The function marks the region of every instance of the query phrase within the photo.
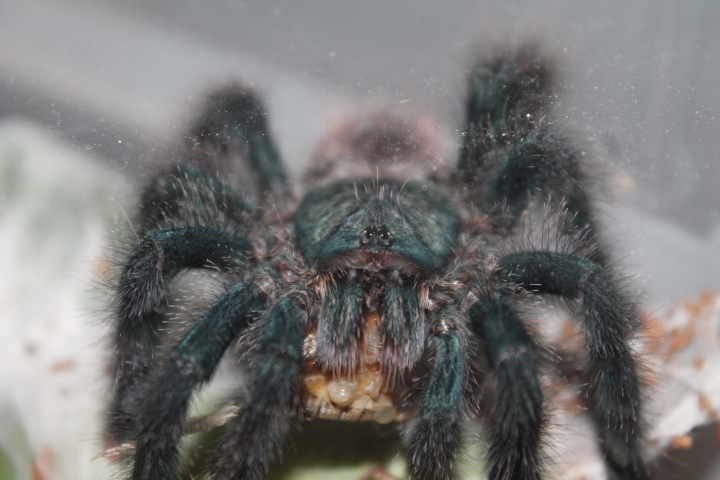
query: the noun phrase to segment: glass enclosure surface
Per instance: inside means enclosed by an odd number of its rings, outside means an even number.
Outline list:
[[[273,130],[292,177],[298,180],[316,144],[333,121],[364,105],[385,106],[431,118],[448,143],[448,156],[456,156],[462,123],[465,76],[477,52],[499,45],[535,41],[560,64],[560,94],[555,108],[560,122],[568,126],[577,142],[596,154],[597,172],[602,178],[602,220],[615,256],[632,278],[645,312],[661,316],[683,302],[720,289],[720,5],[716,0],[606,1],[471,1],[419,2],[411,0],[354,2],[114,0],[3,0],[0,11],[0,246],[14,258],[6,267],[0,304],[17,323],[0,333],[0,351],[12,356],[4,360],[26,362],[27,370],[0,373],[0,416],[24,418],[20,421],[0,421],[0,445],[6,455],[41,468],[72,471],[72,466],[37,447],[43,436],[26,426],[45,422],[33,409],[57,416],[57,411],[43,403],[22,411],[24,381],[41,391],[45,377],[32,378],[42,369],[61,391],[76,392],[94,384],[92,406],[103,402],[103,380],[88,383],[88,374],[105,361],[103,295],[86,293],[104,289],[102,275],[109,268],[96,258],[112,258],[112,230],[125,228],[135,207],[135,192],[157,165],[161,150],[177,140],[206,91],[235,79],[252,84],[267,100]],[[712,445],[691,450],[676,461],[698,471],[684,478],[716,478],[720,469],[710,459],[718,450]],[[86,459],[97,453],[99,430],[74,455]],[[85,349],[81,359],[62,353],[75,340]],[[47,341],[54,335],[68,335],[68,343]],[[62,424],[52,421],[53,435],[62,436]],[[105,466],[93,466],[85,475],[91,479]],[[29,447],[9,450],[6,444],[20,441]],[[697,434],[696,445],[711,436],[707,430]],[[79,425],[99,423],[100,415]],[[0,480],[4,463],[0,454]]]

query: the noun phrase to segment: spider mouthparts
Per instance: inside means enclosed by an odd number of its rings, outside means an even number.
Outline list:
[[[328,266],[332,270],[356,269],[363,270],[373,273],[377,273],[384,270],[395,271],[407,275],[418,275],[422,270],[419,266],[401,255],[385,251],[372,251],[365,249],[358,249],[339,256],[333,259]]]
[[[359,421],[371,420],[380,423],[387,423],[406,420],[411,416],[411,412],[400,412],[396,405],[396,400],[401,397],[396,384],[388,381],[387,374],[381,369],[382,335],[380,331],[381,313],[373,312],[363,316],[363,334],[359,344],[360,360],[354,372],[342,373],[324,369],[313,357],[317,331],[311,332],[305,340],[304,354],[305,358],[305,369],[303,377],[303,410],[306,418],[317,418],[338,420]]]

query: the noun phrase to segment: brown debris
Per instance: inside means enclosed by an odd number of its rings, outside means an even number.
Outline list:
[[[691,434],[685,434],[687,435],[680,436],[673,439],[672,444],[673,447],[685,450],[692,448],[693,444],[693,439]]]
[[[712,404],[711,400],[708,395],[702,392],[701,391],[698,395],[698,405],[703,409],[708,411],[712,408]]]
[[[54,478],[53,471],[54,473],[54,453],[49,447],[43,447],[33,460],[32,469],[32,480],[50,480]]]
[[[586,412],[588,408],[583,398],[579,396],[575,396],[566,400],[564,403],[565,408],[568,413],[572,415],[577,415]]]
[[[359,480],[400,480],[395,476],[393,475],[384,468],[374,468],[364,474]]]
[[[705,358],[703,357],[699,357],[695,360],[694,364],[695,368],[699,370],[703,369],[705,365]]]
[[[695,325],[694,322],[685,328],[674,328],[669,334],[670,343],[665,355],[665,360],[668,361],[678,352],[684,349],[692,342],[695,336]]]
[[[93,260],[91,263],[95,271],[104,282],[110,279],[113,271],[113,264],[110,259],[106,256],[102,256]]]
[[[64,360],[56,361],[50,365],[50,370],[54,373],[59,373],[63,372],[70,371],[76,368],[76,363],[74,359],[66,359]]]
[[[689,311],[693,318],[696,318],[702,315],[704,311],[709,308],[712,308],[715,302],[716,295],[714,291],[708,290],[704,290],[701,295],[700,298],[695,301],[688,300],[684,302],[685,308]]]
[[[660,320],[656,316],[649,314],[643,316],[642,320],[644,327],[644,333],[645,345],[648,353],[653,354],[659,352],[665,341],[667,333]]]
[[[565,322],[563,326],[562,331],[561,338],[563,343],[567,345],[573,345],[577,343],[578,339],[578,331],[576,327],[573,323],[569,322]]]

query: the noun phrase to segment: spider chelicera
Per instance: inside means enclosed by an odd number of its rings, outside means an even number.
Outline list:
[[[485,424],[490,479],[538,479],[543,474],[541,449],[548,416],[540,365],[544,350],[528,325],[536,295],[562,297],[571,308],[587,351],[585,370],[588,405],[596,417],[609,471],[617,479],[642,479],[648,476],[641,454],[642,383],[632,341],[641,321],[598,238],[597,223],[579,151],[555,123],[546,120],[554,97],[554,65],[531,44],[480,60],[470,73],[460,156],[452,169],[433,153],[421,130],[397,116],[379,114],[342,129],[322,147],[306,175],[303,195],[296,199],[270,133],[262,104],[251,90],[235,85],[212,93],[171,164],[152,180],[142,198],[137,240],[130,244],[117,279],[114,324],[114,393],[107,432],[114,445],[126,445],[132,480],[179,479],[178,443],[189,428],[186,417],[193,392],[210,379],[226,351],[241,348],[249,370],[242,402],[224,422],[224,436],[209,465],[212,479],[263,479],[293,419],[397,422],[410,466],[417,477],[450,478],[467,419],[480,416]],[[168,293],[174,279],[187,269],[213,269],[226,280],[212,305],[179,334],[168,335]]]

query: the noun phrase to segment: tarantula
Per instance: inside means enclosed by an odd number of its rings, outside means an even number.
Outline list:
[[[457,164],[451,172],[432,151],[421,130],[392,115],[380,115],[344,129],[324,145],[307,174],[305,195],[296,199],[271,136],[262,104],[251,90],[234,85],[213,93],[187,135],[174,163],[153,179],[142,198],[138,237],[130,247],[118,276],[114,325],[114,393],[107,430],[113,444],[132,444],[131,479],[140,480],[179,479],[178,445],[187,428],[188,405],[195,390],[210,379],[224,354],[238,346],[250,370],[241,405],[226,422],[224,436],[209,465],[212,479],[263,479],[292,421],[298,417],[356,421],[398,422],[411,468],[418,477],[450,478],[468,418],[483,417],[490,479],[539,479],[543,474],[541,449],[548,416],[541,369],[545,351],[531,328],[532,299],[540,295],[564,298],[577,321],[586,350],[587,399],[597,421],[609,471],[617,479],[644,479],[648,475],[641,453],[642,383],[632,341],[641,321],[598,238],[597,223],[581,162],[583,154],[548,117],[555,94],[555,64],[531,44],[479,60],[469,76],[465,123]],[[179,334],[168,318],[168,291],[177,276],[188,269],[213,269],[225,279],[223,290],[206,312]]]

